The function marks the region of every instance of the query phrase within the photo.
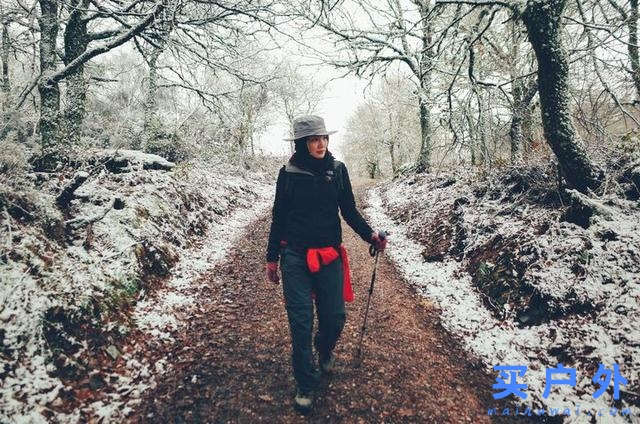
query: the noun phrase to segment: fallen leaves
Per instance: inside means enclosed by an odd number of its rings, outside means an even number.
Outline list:
[[[398,410],[397,409],[397,414],[401,417],[411,417],[415,415],[415,411],[412,409],[403,407]]]
[[[155,422],[269,422],[300,423],[300,416],[291,408],[295,385],[291,369],[291,345],[286,313],[280,287],[276,289],[264,281],[264,249],[271,216],[265,216],[252,226],[265,230],[253,233],[230,251],[226,262],[215,267],[208,276],[203,277],[199,304],[206,313],[191,320],[187,330],[176,336],[176,345],[172,347],[174,368],[163,376],[157,387],[146,394],[132,421]],[[372,269],[367,247],[351,230],[345,227],[343,233],[352,268],[352,282],[357,293],[355,302],[347,305],[349,317],[335,352],[340,370],[330,380],[323,378],[316,399],[316,409],[307,419],[312,423],[335,422],[463,422],[472,417],[474,422],[489,422],[487,417],[477,418],[489,399],[492,380],[476,371],[469,372],[465,367],[465,357],[461,350],[456,350],[438,324],[430,303],[415,295],[385,259],[379,262],[367,329],[362,345],[364,357],[361,368],[355,369],[350,362],[358,340]],[[443,398],[465,399],[465,409],[453,404],[435,411]],[[458,375],[465,375],[465,385],[451,383]],[[469,387],[487,387],[481,395]],[[382,297],[382,292],[395,295]]]

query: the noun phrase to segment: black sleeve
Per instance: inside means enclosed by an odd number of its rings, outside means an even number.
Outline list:
[[[277,180],[275,197],[272,212],[272,219],[268,241],[267,252],[266,258],[267,262],[277,262],[280,254],[280,242],[284,235],[284,228],[286,216],[285,193],[285,187],[284,187],[286,175],[284,165],[280,170]]]
[[[340,194],[339,202],[340,209],[342,216],[350,227],[366,242],[371,243],[371,237],[373,230],[357,210],[350,180],[346,166],[344,164],[340,164],[342,174],[342,178],[344,187]]]

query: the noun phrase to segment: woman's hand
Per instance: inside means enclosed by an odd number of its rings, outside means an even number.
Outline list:
[[[278,272],[278,263],[276,262],[267,262],[267,270],[266,268],[267,276],[268,280],[276,284],[279,283],[280,279]]]
[[[386,233],[378,231],[373,232],[371,238],[371,243],[377,251],[383,251],[386,247],[387,242],[387,238]]]

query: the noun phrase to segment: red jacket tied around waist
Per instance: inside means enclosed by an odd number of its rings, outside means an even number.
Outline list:
[[[328,265],[340,256],[342,260],[343,276],[343,297],[346,302],[352,302],[354,299],[354,295],[350,279],[350,273],[348,257],[344,245],[339,245],[339,254],[335,247],[311,248],[307,249],[307,263],[310,273],[318,273],[322,265]]]

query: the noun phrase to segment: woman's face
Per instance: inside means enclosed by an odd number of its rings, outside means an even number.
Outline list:
[[[307,147],[309,152],[311,156],[317,159],[323,159],[326,153],[329,139],[328,135],[316,135],[310,136],[307,140]]]

